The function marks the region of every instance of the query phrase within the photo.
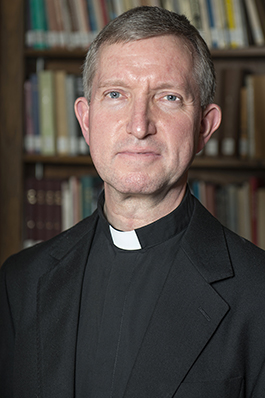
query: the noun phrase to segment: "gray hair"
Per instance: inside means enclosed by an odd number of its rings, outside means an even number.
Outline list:
[[[83,78],[84,94],[89,103],[91,99],[91,90],[93,81],[96,71],[100,48],[104,45],[109,45],[119,43],[123,43],[165,35],[171,35],[179,37],[184,40],[192,52],[194,59],[194,76],[199,85],[201,106],[204,108],[206,105],[213,102],[216,86],[215,72],[213,63],[209,49],[197,30],[188,20],[184,15],[179,15],[175,13],[159,7],[142,6],[134,8],[122,14],[107,24],[94,40],[89,47],[83,69]]]

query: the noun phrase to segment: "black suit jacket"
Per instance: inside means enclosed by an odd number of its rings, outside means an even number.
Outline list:
[[[189,226],[181,242],[181,246],[151,318],[130,376],[124,398],[238,398],[265,398],[265,252],[226,229],[195,200],[195,209]],[[50,241],[36,246],[11,257],[2,268],[1,287],[0,343],[1,347],[1,367],[0,396],[22,398],[38,397],[49,398],[73,398],[75,387],[75,368],[76,342],[83,275],[98,216],[96,211],[92,216]]]

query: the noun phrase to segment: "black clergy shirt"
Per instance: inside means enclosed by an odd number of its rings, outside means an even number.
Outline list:
[[[88,260],[83,284],[78,331],[76,366],[76,398],[119,398],[123,397],[127,383],[143,338],[166,279],[179,247],[180,241],[189,223],[193,209],[193,199],[188,189],[180,206],[167,216],[149,225],[135,230],[141,248],[134,250],[121,249],[114,245],[109,225],[103,214],[104,194],[100,196],[98,203],[99,219]]]

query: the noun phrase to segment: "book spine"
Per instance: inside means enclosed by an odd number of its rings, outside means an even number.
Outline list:
[[[67,105],[66,82],[66,71],[54,71],[55,95],[55,108],[56,130],[56,147],[58,155],[67,155],[69,152],[69,136],[67,119]]]
[[[47,48],[47,43],[46,39],[47,27],[46,10],[44,2],[44,0],[30,0],[29,6],[30,4],[31,25],[34,33],[33,46],[36,49],[43,49]]]
[[[93,0],[87,0],[87,6],[89,19],[90,25],[92,32],[94,32],[94,36],[99,30],[99,28],[96,16],[96,13],[94,5]]]
[[[55,116],[54,112],[55,108],[54,97],[54,73],[48,70],[44,70],[39,72],[38,76],[39,80],[39,95],[40,117],[40,122],[41,144],[41,153],[44,155],[55,155],[55,120]]]
[[[225,5],[227,22],[229,33],[230,41],[230,45],[232,48],[236,48],[238,45],[237,46],[236,29],[236,25],[234,11],[233,0],[225,0]]]
[[[211,0],[206,0],[206,2],[208,14],[209,25],[211,34],[212,46],[214,48],[218,48],[218,32],[215,19],[214,10],[213,4]]]
[[[221,142],[221,154],[224,156],[238,156],[239,144],[240,116],[240,91],[243,84],[243,79],[244,75],[242,70],[237,68],[227,68],[224,73],[224,94],[223,117],[222,133]]]
[[[67,121],[69,137],[69,154],[72,155],[77,155],[78,153],[78,124],[74,113],[75,91],[75,76],[73,75],[68,74],[67,76],[66,74],[66,94],[67,116]]]
[[[26,132],[24,138],[24,144],[25,152],[28,153],[34,153],[34,132],[33,128],[32,101],[32,84],[30,80],[26,80],[24,84],[24,88],[25,108],[25,126]]]
[[[254,41],[256,45],[264,45],[265,42],[261,24],[260,21],[257,9],[254,0],[245,0],[246,9],[249,16],[249,20],[250,22],[253,35]]]

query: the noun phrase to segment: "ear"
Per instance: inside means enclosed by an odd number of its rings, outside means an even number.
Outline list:
[[[75,103],[74,107],[76,116],[81,127],[82,132],[86,142],[89,146],[89,106],[87,101],[85,97],[79,97],[75,102]]]
[[[222,115],[221,110],[219,106],[215,104],[210,104],[203,110],[201,122],[201,127],[198,142],[196,153],[200,152],[204,147],[211,137],[213,133],[217,130],[221,123],[221,119]]]

